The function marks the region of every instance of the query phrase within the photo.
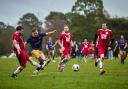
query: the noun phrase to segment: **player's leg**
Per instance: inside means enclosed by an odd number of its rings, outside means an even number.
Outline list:
[[[70,48],[65,48],[65,50],[63,52],[63,56],[60,62],[58,68],[59,66],[59,71],[62,72],[63,72],[64,69],[66,64],[70,58]]]
[[[99,63],[100,73],[101,75],[105,73],[104,68],[103,70],[103,66],[104,54],[101,54],[100,56]]]
[[[42,51],[37,50],[33,50],[32,52],[32,56],[34,56],[37,60],[38,58],[39,63],[41,66],[45,63],[46,65],[46,60],[44,59],[46,59]]]
[[[51,62],[52,56],[52,51],[50,49],[48,52],[48,59],[46,65],[47,65]]]
[[[95,53],[94,51],[95,59],[95,65],[97,68],[97,66],[99,62],[98,49],[99,48],[95,48]]]
[[[53,59],[55,59],[55,50],[52,50],[52,56],[53,62],[57,62]]]
[[[98,63],[99,65],[100,73],[102,76],[105,72],[103,66],[104,66],[103,63],[104,58],[106,53],[107,53],[107,47],[105,50],[105,47],[99,47],[98,50],[98,54],[100,57],[98,61],[100,61]]]
[[[62,72],[63,72],[64,69],[67,63],[70,58],[67,54],[60,62],[59,65],[59,71]]]
[[[19,73],[26,67],[27,59],[28,55],[26,55],[25,51],[21,51],[19,55],[16,53],[16,55],[20,64],[20,66],[15,70],[11,76],[12,78],[16,78]]]
[[[11,76],[12,78],[16,78],[19,73],[25,68],[25,65],[21,65],[23,66],[20,66],[15,70]]]
[[[126,51],[123,51],[122,60],[123,65],[126,57]]]
[[[87,63],[87,60],[88,52],[89,51],[85,50],[84,55],[84,62]]]
[[[123,51],[120,50],[119,53],[121,64],[123,64]]]

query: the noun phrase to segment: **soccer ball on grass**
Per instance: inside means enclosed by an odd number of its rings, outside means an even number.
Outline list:
[[[74,72],[75,71],[76,72],[80,70],[80,66],[77,64],[73,64],[72,68]]]

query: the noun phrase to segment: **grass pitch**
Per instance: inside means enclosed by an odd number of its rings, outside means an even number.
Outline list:
[[[119,59],[109,60],[105,60],[104,63],[105,66],[104,67],[107,73],[101,76],[99,73],[99,68],[94,66],[94,60],[88,59],[88,61],[86,65],[83,61],[84,60],[72,59],[70,60],[65,68],[64,72],[58,72],[58,68],[57,67],[59,59],[55,58],[56,62],[55,63],[51,62],[44,70],[40,71],[40,74],[37,76],[32,76],[32,73],[35,69],[35,67],[31,66],[28,62],[26,69],[22,71],[23,72],[19,74],[17,79],[12,79],[10,76],[11,73],[17,68],[18,64],[18,63],[17,59],[8,59],[10,58],[4,59],[0,58],[0,89],[128,89],[128,59],[125,60],[125,64],[123,65],[121,64]],[[75,73],[72,69],[72,65],[74,64],[79,64],[80,66],[80,71],[76,72]]]

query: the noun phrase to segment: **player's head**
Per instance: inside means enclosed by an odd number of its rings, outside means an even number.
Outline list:
[[[87,39],[84,39],[84,42],[87,42]]]
[[[48,41],[52,41],[52,38],[50,37],[49,36]]]
[[[16,31],[20,32],[18,33],[23,33],[24,29],[22,26],[17,26],[16,29]]]
[[[38,32],[39,34],[38,30],[37,26],[36,28],[35,26],[32,30],[32,36],[34,37],[38,37]]]
[[[69,32],[69,28],[66,24],[64,27],[64,32],[67,33]]]
[[[124,39],[124,35],[122,33],[120,37],[122,38],[120,39]]]
[[[105,30],[107,29],[107,27],[106,23],[103,23],[102,25],[102,29]]]

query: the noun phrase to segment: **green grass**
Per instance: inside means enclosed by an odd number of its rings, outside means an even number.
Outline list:
[[[86,65],[83,61],[79,61],[76,59],[71,59],[68,63],[63,73],[59,72],[58,73],[57,67],[58,61],[60,59],[56,59],[57,61],[56,63],[51,62],[45,69],[46,70],[40,71],[40,76],[32,76],[32,72],[33,72],[35,68],[28,63],[26,68],[20,75],[19,74],[17,79],[12,79],[10,76],[11,73],[16,69],[18,65],[18,61],[15,59],[2,59],[1,57],[0,62],[0,89],[128,89],[128,58],[126,61],[125,59],[125,64],[123,66],[120,62],[119,59],[115,59],[111,61],[110,60],[106,60],[104,61],[106,73],[105,75],[99,75],[99,68],[94,66],[94,61],[92,60],[88,60],[88,62]],[[80,71],[76,72],[74,72],[71,68],[74,63],[76,63],[80,65]]]

